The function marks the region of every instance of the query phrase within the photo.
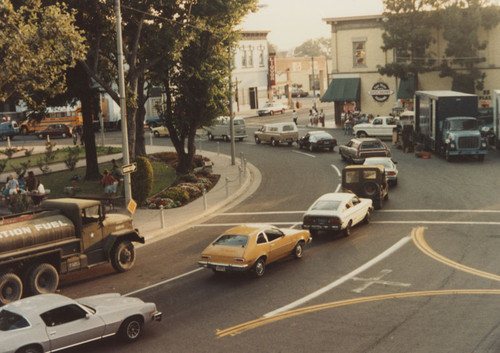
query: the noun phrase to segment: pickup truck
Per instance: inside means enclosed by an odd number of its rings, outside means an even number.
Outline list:
[[[361,123],[354,126],[354,134],[358,137],[392,137],[394,128],[396,127],[397,118],[390,116],[386,116],[382,117],[376,117],[369,123]]]

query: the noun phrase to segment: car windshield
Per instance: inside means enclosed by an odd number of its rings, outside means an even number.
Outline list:
[[[339,207],[341,203],[340,201],[336,200],[320,200],[313,205],[311,209],[314,210],[337,210]]]
[[[223,235],[217,239],[214,243],[214,245],[218,245],[235,246],[245,247],[247,244],[248,240],[248,236],[243,235],[231,234],[225,234],[227,235]]]
[[[244,120],[243,120],[237,119],[239,120],[234,120],[234,125],[244,125]]]
[[[25,318],[18,314],[11,312],[7,310],[2,310],[0,313],[0,331],[9,331],[29,326],[28,322]]]
[[[459,131],[476,130],[478,129],[477,122],[476,120],[470,119],[466,119],[462,120],[451,120],[450,123],[450,131]]]
[[[382,165],[386,167],[387,168],[392,168],[392,166],[390,160],[383,160],[367,158],[365,161],[364,165]]]

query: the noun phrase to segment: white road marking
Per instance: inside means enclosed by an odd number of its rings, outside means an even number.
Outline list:
[[[438,225],[440,224],[463,225],[492,225],[496,226],[500,225],[500,222],[492,222],[470,221],[432,221],[420,220],[398,221],[375,221],[371,220],[370,223],[373,224],[408,224],[412,225],[423,224],[434,224]],[[240,222],[238,223],[224,223],[202,224],[197,224],[191,225],[194,227],[219,227],[223,226],[230,227],[239,225],[243,224]],[[242,222],[245,224],[264,224],[283,225],[287,225],[289,226],[297,224],[297,222],[286,222],[264,221],[259,222]]]
[[[434,209],[407,209],[397,210],[386,209],[382,210],[377,210],[376,213],[427,213],[438,213],[442,212],[443,213],[490,213],[494,214],[496,213],[500,213],[500,210],[456,210]],[[278,211],[256,212],[245,212],[223,213],[219,213],[215,215],[219,216],[250,215],[282,214],[302,214],[306,212],[306,210],[299,210],[297,211]]]
[[[303,155],[314,158],[316,158],[316,156],[311,154],[306,153],[299,151],[292,151],[292,152]]]
[[[339,169],[334,165],[333,164],[331,165],[336,171],[338,176],[341,177],[341,173]]]
[[[140,292],[163,285],[176,280],[187,276],[202,270],[204,270],[205,269],[201,267],[196,269],[177,276],[166,280],[161,282],[159,282],[149,286],[124,294],[124,296],[128,296],[133,295]]]
[[[360,267],[356,269],[350,273],[342,277],[328,285],[306,296],[280,308],[268,313],[263,316],[265,317],[271,317],[275,315],[297,307],[319,296],[340,285],[349,280],[354,278],[355,276],[381,261],[395,252],[411,240],[411,236],[406,236],[400,240],[392,246],[377,256]]]
[[[353,292],[357,293],[361,293],[366,289],[372,285],[374,284],[378,284],[388,286],[393,286],[408,287],[412,284],[399,282],[385,281],[381,280],[383,277],[392,272],[393,271],[389,269],[385,269],[380,272],[379,276],[365,279],[364,278],[354,277],[353,278],[354,281],[359,281],[366,282],[362,286],[353,290]]]

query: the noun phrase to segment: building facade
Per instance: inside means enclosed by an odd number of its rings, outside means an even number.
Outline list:
[[[262,107],[268,100],[268,95],[269,87],[268,82],[269,58],[267,38],[269,31],[243,31],[241,40],[239,42],[233,57],[232,86],[234,94],[233,105],[233,112],[237,112]]]
[[[401,82],[393,77],[384,76],[379,73],[377,68],[398,60],[392,50],[385,52],[380,48],[384,45],[382,37],[384,16],[380,15],[323,19],[331,28],[331,41],[333,56],[330,71],[331,80],[327,92],[321,97],[322,101],[335,102],[335,111],[336,121],[340,123],[340,115],[342,111],[347,109],[361,111],[368,114],[379,115],[387,115],[395,110],[412,109],[413,95],[414,88],[407,82]],[[492,98],[492,92],[500,87],[500,26],[488,30],[480,29],[480,37],[488,42],[488,47],[479,54],[487,59],[477,66],[486,75],[484,90],[476,92],[483,104],[491,104]],[[419,75],[417,90],[450,90],[452,85],[451,78],[439,78],[439,70]],[[432,32],[435,39],[429,51],[435,54],[437,69],[445,56],[446,42],[442,36],[442,29],[435,28]]]

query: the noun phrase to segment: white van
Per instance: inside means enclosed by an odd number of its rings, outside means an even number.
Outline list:
[[[226,116],[222,117],[218,117],[214,125],[209,127],[205,127],[206,132],[207,130],[207,135],[210,140],[218,139],[222,139],[226,141],[231,141],[230,122],[230,118]],[[243,118],[234,117],[234,126],[235,140],[241,141],[247,137],[245,123]]]

